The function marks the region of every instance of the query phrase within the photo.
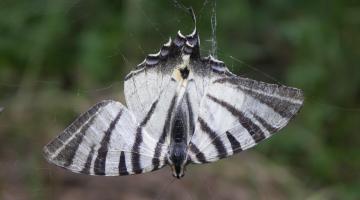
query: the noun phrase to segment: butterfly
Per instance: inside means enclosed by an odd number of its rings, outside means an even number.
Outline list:
[[[118,176],[144,173],[157,170],[167,165],[171,167],[173,176],[177,178],[183,177],[187,164],[197,164],[210,163],[248,149],[268,138],[287,125],[292,118],[298,113],[303,104],[304,98],[303,92],[299,89],[281,85],[264,83],[233,74],[222,61],[216,59],[212,56],[200,57],[200,39],[195,25],[194,31],[190,34],[185,36],[179,31],[174,39],[170,39],[156,54],[149,54],[144,61],[126,76],[124,86],[127,107],[118,101],[106,100],[96,104],[78,118],[58,136],[44,147],[43,152],[48,162],[76,173],[105,176]]]

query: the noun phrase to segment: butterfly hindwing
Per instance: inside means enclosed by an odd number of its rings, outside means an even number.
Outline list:
[[[184,44],[178,42],[186,39],[179,33],[174,40],[170,39],[167,43],[163,45],[159,52],[155,54],[149,54],[143,62],[141,63],[132,71],[126,76],[124,84],[124,89],[127,105],[138,119],[143,119],[151,108],[154,102],[159,99],[159,97],[167,95],[166,90],[176,90],[172,87],[173,83],[172,78],[173,69],[177,67],[180,63],[181,49]],[[169,97],[170,101],[171,97]]]
[[[170,40],[162,46],[161,50],[156,54],[149,54],[146,58],[136,69],[129,73],[125,79],[124,90],[127,104],[129,108],[134,114],[139,121],[147,119],[148,123],[144,126],[148,132],[152,135],[152,137],[162,143],[169,139],[169,128],[172,112],[176,103],[179,84],[177,79],[179,78],[178,69],[184,64],[182,59],[184,48],[192,43],[191,49],[192,55],[197,55],[198,49],[198,36],[196,30],[192,34],[185,36],[178,32],[178,33],[174,40]],[[190,95],[187,100],[199,104],[202,95],[200,96],[195,92],[192,93],[196,95]],[[190,85],[189,90],[192,90],[194,85]],[[194,106],[195,110],[199,106]]]
[[[161,168],[164,164],[164,157],[153,157],[157,143],[135,119],[132,113],[119,102],[111,101],[104,101],[97,104],[77,119],[63,132],[56,138],[44,147],[44,153],[46,158],[49,162],[61,167],[65,168],[73,172],[94,175],[114,176],[143,173]],[[157,162],[157,165],[152,164]]]
[[[252,147],[281,129],[297,114],[303,103],[303,94],[301,90],[289,87],[281,86],[274,84],[269,84],[235,76],[224,76],[213,79],[209,86],[200,106],[199,115],[197,119],[195,132],[190,142],[190,158],[193,163],[197,163],[212,162],[231,155],[235,153]]]

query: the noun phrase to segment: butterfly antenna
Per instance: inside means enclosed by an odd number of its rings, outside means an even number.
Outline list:
[[[188,8],[188,9],[193,21],[195,28],[196,26],[196,16],[193,8],[191,7]]]

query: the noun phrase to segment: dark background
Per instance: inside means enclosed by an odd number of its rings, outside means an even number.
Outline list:
[[[193,27],[190,16],[171,0],[106,0],[102,1],[88,0],[0,0],[0,106],[4,109],[0,114],[0,200],[47,199],[73,200],[77,199],[260,199],[360,199],[360,65],[360,1],[341,0],[299,1],[218,1],[216,6],[218,57],[235,73],[267,82],[280,83],[303,89],[306,97],[304,108],[293,122],[277,135],[253,149],[230,158],[209,165],[189,166],[184,179],[170,183],[173,179],[168,168],[149,174],[125,177],[91,177],[73,174],[47,164],[41,154],[42,146],[53,138],[81,113],[100,100],[113,99],[125,103],[123,95],[123,77],[149,53],[155,53],[170,36],[174,37],[179,28],[185,34],[190,33]],[[198,17],[198,27],[202,41],[202,55],[207,55],[211,49],[211,30],[212,1],[187,1],[180,2],[194,8]]]

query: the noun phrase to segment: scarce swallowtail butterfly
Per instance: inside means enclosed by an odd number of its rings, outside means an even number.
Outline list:
[[[195,21],[195,27],[192,33],[185,36],[179,31],[176,37],[164,44],[158,53],[148,55],[145,60],[126,76],[124,85],[127,108],[119,102],[111,100],[103,101],[95,105],[79,117],[57,137],[43,148],[44,156],[51,163],[76,173],[105,176],[117,176],[138,174],[157,170],[167,165],[171,167],[173,176],[180,178],[184,176],[185,167],[189,164],[197,164],[210,163],[250,148],[269,137],[287,125],[290,120],[297,114],[302,106],[304,98],[302,90],[281,85],[269,84],[238,76],[230,72],[223,62],[211,56],[205,57],[200,56],[200,42]]]

